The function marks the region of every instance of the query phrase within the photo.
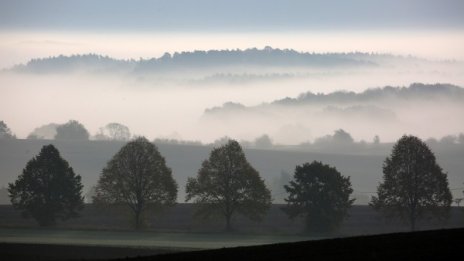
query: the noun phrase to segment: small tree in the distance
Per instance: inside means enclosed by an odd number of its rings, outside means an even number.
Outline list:
[[[415,136],[402,136],[394,146],[390,157],[387,157],[383,165],[383,180],[377,188],[377,196],[372,198],[371,204],[376,210],[380,211],[390,218],[398,217],[408,222],[412,231],[416,229],[417,220],[425,217],[446,218],[448,214],[452,200],[452,196],[448,184],[447,174],[443,172],[442,168],[437,164],[435,156],[425,143]]]
[[[152,206],[169,206],[175,204],[177,196],[177,184],[173,178],[171,169],[167,167],[164,157],[162,156],[155,145],[142,136],[129,142],[116,153],[103,170],[98,181],[93,199],[93,202],[99,204],[123,204],[129,207],[134,215],[135,225],[136,230],[142,228],[143,222],[143,214]]]
[[[122,124],[118,123],[110,123],[105,126],[101,128],[95,137],[95,139],[100,140],[122,141],[127,141],[130,139],[131,135],[130,131],[128,127]]]
[[[24,217],[32,216],[41,226],[50,226],[55,224],[57,219],[66,220],[70,218],[78,217],[78,213],[83,207],[83,203],[81,177],[75,173],[66,160],[61,157],[58,150],[52,145],[48,145],[43,147],[39,154],[28,162],[22,173],[14,183],[10,183],[8,189],[12,204],[17,209],[21,210]]]
[[[186,201],[193,200],[197,207],[196,215],[203,218],[207,218],[215,215],[219,215],[225,218],[227,231],[232,230],[232,219],[234,215],[240,214],[253,220],[258,221],[264,216],[271,204],[271,195],[263,180],[247,160],[243,151],[239,143],[234,140],[229,140],[226,144],[218,148],[212,150],[208,159],[203,162],[196,178],[189,178],[186,187]]]
[[[321,233],[330,232],[338,228],[342,221],[347,217],[347,213],[352,204],[355,199],[350,199],[350,195],[353,191],[349,177],[344,177],[338,172],[336,168],[315,161],[311,163],[306,163],[300,166],[296,166],[294,177],[290,184],[284,186],[288,194],[288,198],[284,199],[288,204],[282,209],[292,218],[301,217],[305,218],[306,224],[306,232],[310,233],[312,232]]]
[[[56,130],[55,140],[88,140],[90,135],[86,128],[82,124],[77,121],[73,120],[70,120],[70,121],[57,127]]]
[[[16,139],[16,137],[11,131],[7,125],[4,121],[0,121],[0,139]]]

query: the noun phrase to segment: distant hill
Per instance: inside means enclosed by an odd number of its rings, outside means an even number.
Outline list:
[[[33,59],[26,63],[27,64],[18,65],[10,69],[12,71],[26,73],[62,73],[83,70],[89,72],[106,72],[129,71],[134,67],[135,63],[133,60],[121,60],[115,59],[105,56],[94,54],[85,54],[83,55],[76,55],[66,56],[62,55],[45,58],[39,58]]]
[[[270,103],[265,103],[257,106],[249,107],[243,105],[239,103],[229,102],[225,103],[221,106],[210,108],[205,110],[205,114],[229,113],[233,111],[240,112],[262,109],[273,105],[286,106],[320,105],[333,106],[346,105],[354,106],[344,110],[354,112],[366,109],[375,112],[380,109],[373,106],[361,106],[358,104],[373,104],[384,101],[405,101],[424,100],[433,101],[439,99],[444,99],[451,101],[460,102],[464,100],[464,88],[450,84],[430,84],[414,83],[407,87],[396,87],[388,86],[380,88],[372,88],[359,93],[349,91],[338,91],[326,94],[309,92],[303,93],[295,98],[291,98],[287,97]],[[337,107],[327,107],[325,111],[332,112],[339,110]]]
[[[15,66],[9,70],[17,72],[40,73],[54,73],[71,72],[77,70],[83,70],[91,72],[115,72],[122,71],[134,73],[161,73],[179,70],[198,70],[221,67],[235,67],[239,66],[262,67],[320,67],[325,68],[345,66],[356,67],[376,67],[392,63],[417,62],[427,62],[418,58],[385,54],[374,54],[358,52],[346,53],[319,53],[301,52],[290,49],[278,49],[270,47],[266,47],[262,49],[252,48],[242,50],[238,49],[232,50],[216,50],[184,52],[166,53],[162,56],[157,58],[134,60],[121,60],[96,54],[91,54],[64,56],[65,55],[33,59],[25,64]]]

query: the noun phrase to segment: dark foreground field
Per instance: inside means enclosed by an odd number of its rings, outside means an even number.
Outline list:
[[[289,243],[247,247],[242,247],[181,253],[160,255],[156,256],[130,259],[128,260],[141,260],[145,261],[152,260],[219,260],[223,261],[232,260],[325,260],[437,260],[449,260],[456,259],[461,260],[462,256],[462,249],[464,246],[464,229],[426,231],[411,233],[403,233],[335,239]]]
[[[209,250],[172,253],[167,249],[146,249],[110,247],[74,246],[35,244],[0,244],[0,254],[3,260],[56,260],[77,259],[98,260],[96,259],[110,260],[115,257],[132,256],[132,258],[118,259],[123,260],[219,260],[223,261],[234,260],[335,260],[449,260],[462,258],[462,249],[464,245],[464,229],[449,229],[445,230],[424,231],[411,233],[402,233],[334,239],[275,244],[258,246],[227,248]]]

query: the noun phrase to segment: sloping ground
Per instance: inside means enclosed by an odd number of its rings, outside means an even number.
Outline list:
[[[426,231],[407,233],[388,234],[312,241],[304,241],[292,243],[285,243],[245,247],[239,247],[183,252],[187,249],[155,249],[127,247],[89,246],[38,244],[28,244],[0,243],[0,255],[2,259],[15,261],[26,260],[129,260],[137,261],[162,260],[173,261],[177,260],[219,260],[223,261],[232,260],[326,260],[434,260],[450,260],[461,257],[464,244],[464,229],[457,229]]]
[[[126,260],[141,260],[145,261],[152,260],[219,260],[224,261],[231,260],[235,261],[254,260],[346,260],[450,260],[457,257],[462,257],[462,247],[464,247],[464,229],[454,229],[452,230],[442,230],[392,234],[335,239],[266,245],[249,247],[243,247],[187,252],[135,258]]]
[[[123,247],[91,246],[64,245],[46,244],[30,244],[8,243],[0,243],[0,260],[17,261],[25,261],[34,260],[38,261],[59,260],[74,260],[97,259],[102,260],[125,257],[136,257],[153,255],[176,251],[180,251],[181,250],[165,249],[135,248]]]

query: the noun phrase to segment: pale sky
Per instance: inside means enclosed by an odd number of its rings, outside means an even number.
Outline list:
[[[135,1],[113,0],[83,0],[79,1],[59,0],[28,1],[24,0],[0,0],[0,68],[10,67],[15,64],[24,63],[33,58],[72,54],[95,53],[126,59],[150,58],[159,56],[166,52],[217,49],[228,49],[271,46],[275,48],[292,48],[300,51],[321,52],[348,52],[352,51],[388,53],[417,56],[435,59],[464,59],[464,0],[409,0],[403,1],[380,0],[376,1],[368,0],[233,0],[143,0]]]

